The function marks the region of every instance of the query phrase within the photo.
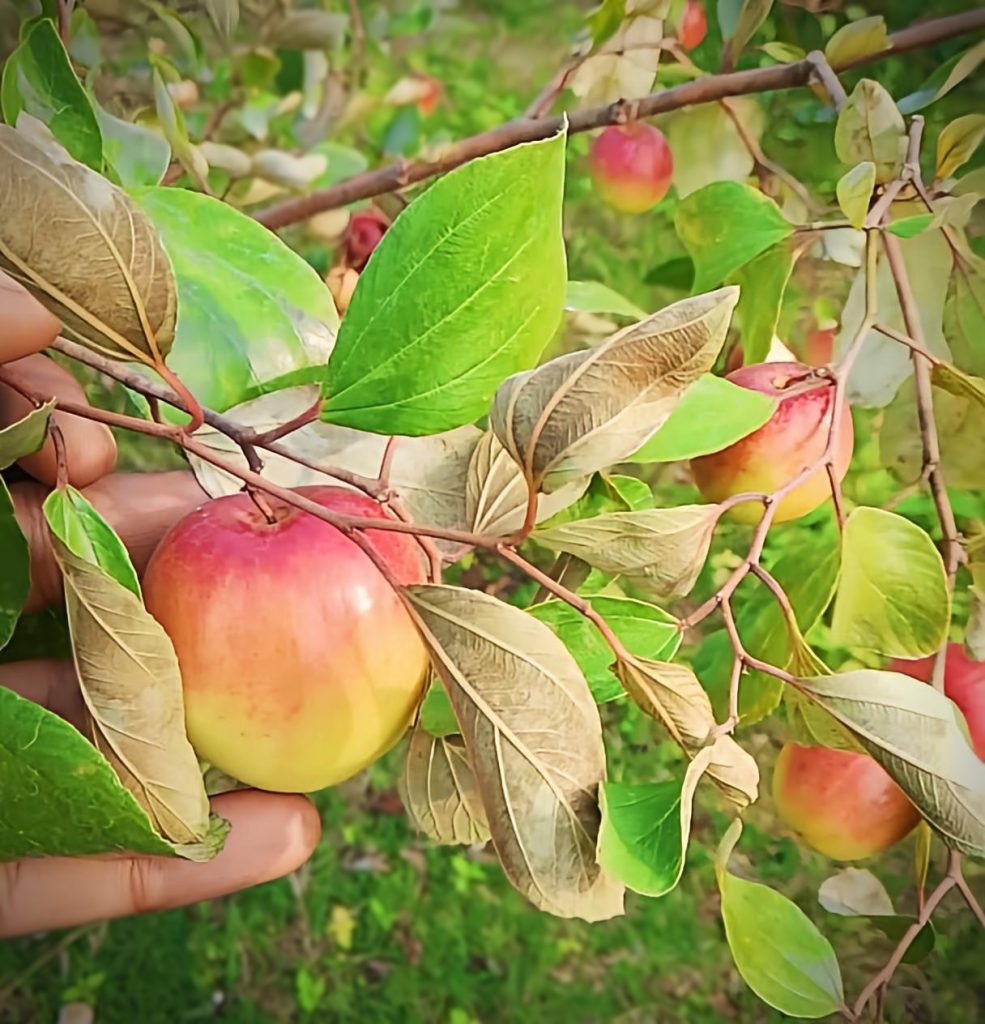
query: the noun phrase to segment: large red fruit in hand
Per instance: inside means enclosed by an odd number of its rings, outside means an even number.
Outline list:
[[[869,857],[886,849],[905,837],[920,822],[919,812],[881,766],[866,754],[786,743],[781,751],[774,769],[772,793],[778,815],[787,826],[797,832],[808,846],[835,860],[848,861]]]
[[[687,0],[678,28],[677,33],[680,44],[685,51],[690,51],[699,45],[704,39],[707,33],[707,18],[703,5],[697,0]]]
[[[949,643],[946,653],[944,680],[945,695],[951,699],[964,714],[975,750],[981,760],[985,760],[985,663],[969,658],[961,644]],[[886,667],[891,671],[902,673],[928,683],[931,678],[935,657],[914,660],[895,659]]]
[[[672,155],[665,136],[653,126],[642,122],[635,122],[627,125],[606,127],[593,142],[589,156],[589,170],[597,191],[608,204],[621,212],[632,213],[644,212],[657,204],[665,195],[670,185],[673,169]]]
[[[164,537],[151,559],[143,582],[146,605],[172,639],[182,674],[188,735],[199,756],[236,779],[264,790],[308,792],[338,783],[358,772],[388,750],[406,729],[422,691],[427,663],[426,650],[405,607],[379,570],[355,542],[330,524],[273,498],[268,499],[275,521],[271,524],[245,493],[208,501],[174,526]],[[409,535],[371,530],[364,534],[400,584],[424,581],[418,545]],[[365,497],[336,487],[303,487],[296,491],[327,509],[348,516],[380,518],[379,505]]]
[[[803,389],[802,379],[812,371],[807,365],[792,361],[757,364],[740,368],[726,377],[735,384],[779,399],[779,404],[771,417],[761,428],[721,451],[693,459],[691,465],[696,485],[708,501],[720,502],[734,495],[750,492],[773,493],[820,459],[826,447],[833,413],[835,390],[825,380]],[[773,522],[792,520],[810,512],[830,496],[830,485],[825,469],[820,467],[779,501]],[[842,407],[834,465],[838,478],[842,479],[847,471],[853,451],[853,428],[848,405]],[[762,518],[763,508],[760,502],[743,502],[733,508],[730,514],[736,520],[755,524]]]

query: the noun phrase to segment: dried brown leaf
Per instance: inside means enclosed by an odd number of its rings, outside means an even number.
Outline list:
[[[555,491],[564,484],[610,466],[630,456],[664,424],[685,389],[711,367],[723,343],[739,293],[738,287],[731,286],[683,300],[620,332],[593,348],[560,356],[536,368],[510,377],[497,390],[490,416],[490,427],[520,466],[527,481],[538,490]]]
[[[708,744],[709,736],[716,723],[709,698],[692,671],[684,665],[635,658],[630,660],[616,662],[615,671],[632,699],[649,716],[661,721],[671,736],[691,759]],[[759,771],[755,760],[730,736],[720,736],[716,742],[714,756],[706,772],[724,794],[741,809],[758,798]]]
[[[67,334],[108,356],[150,362],[166,354],[173,340],[176,316],[176,288],[169,260],[152,224],[125,192],[71,157],[57,143],[32,130],[29,134],[0,124],[0,267],[19,281],[62,320]]]
[[[406,587],[405,592],[460,723],[493,842],[508,879],[536,906],[560,917],[602,920],[623,913],[623,887],[600,870],[595,855],[600,818],[597,789],[605,776],[605,754],[598,711],[585,678],[567,649],[549,628],[531,616],[484,593],[447,586]]]

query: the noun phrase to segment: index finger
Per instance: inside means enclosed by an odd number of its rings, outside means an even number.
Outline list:
[[[0,270],[0,364],[12,361],[27,355],[38,352],[52,344],[61,330],[61,322],[28,292],[25,288],[4,272]]]

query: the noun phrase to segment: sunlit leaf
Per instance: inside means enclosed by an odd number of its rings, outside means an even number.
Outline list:
[[[870,79],[862,79],[855,87],[838,116],[835,131],[835,147],[839,160],[851,166],[867,161],[874,163],[877,182],[884,183],[896,177],[902,168],[906,145],[906,130],[903,118],[891,96],[883,86]]]
[[[569,87],[585,106],[614,102],[618,99],[643,96],[651,91],[661,55],[660,45],[664,34],[664,19],[671,0],[664,0],[648,6],[645,13],[637,13],[624,19],[595,54],[580,64],[571,77]]]
[[[0,267],[23,284],[63,321],[66,334],[108,355],[147,362],[168,351],[174,334],[176,304],[175,287],[169,261],[150,221],[123,191],[72,158],[55,143],[44,143],[0,124]],[[46,210],[44,219],[35,216],[38,209]]]
[[[853,867],[847,867],[826,879],[821,885],[818,892],[818,900],[825,910],[842,916],[885,915],[894,913],[893,903],[884,886],[870,870]]]
[[[935,178],[945,179],[950,177],[969,160],[985,137],[985,113],[972,113],[957,118],[946,125],[937,137]]]
[[[886,29],[885,19],[879,14],[849,22],[836,31],[827,42],[824,49],[825,56],[832,67],[836,69],[856,63],[885,51],[889,46]]]
[[[865,222],[876,180],[876,166],[871,160],[861,162],[843,175],[836,185],[836,193],[839,207],[853,226],[860,229]]]
[[[548,492],[629,457],[665,422],[685,388],[710,369],[724,341],[739,289],[728,288],[675,303],[638,324],[631,325],[595,347],[558,357],[537,368],[509,378],[498,388],[490,416],[491,428],[522,469],[530,487]]]
[[[858,507],[849,516],[843,533],[841,575],[833,613],[832,638],[835,643],[871,650],[890,656],[915,658],[934,653],[945,641],[950,614],[950,604],[943,561],[931,538],[920,528],[897,514],[872,507]]]
[[[594,857],[600,819],[596,790],[605,777],[605,756],[598,710],[579,667],[552,631],[533,617],[484,593],[447,586],[423,585],[404,589],[456,713],[496,851],[510,882],[536,906],[557,916],[599,921],[622,913],[623,888],[598,867]]]
[[[479,798],[475,779],[462,739],[456,736],[441,738],[431,735],[422,728],[411,730],[404,767],[398,782],[402,800],[415,826],[432,840],[442,844],[465,845],[484,842],[490,837],[485,815]]]
[[[565,310],[584,312],[611,314],[629,317],[635,320],[644,320],[648,314],[622,295],[600,282],[584,281],[568,281],[565,303]]]

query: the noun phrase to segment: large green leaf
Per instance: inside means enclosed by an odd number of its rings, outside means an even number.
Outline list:
[[[157,229],[169,255],[177,282],[178,316],[175,339],[167,362],[204,405],[221,412],[256,396],[301,383],[322,381],[339,320],[330,293],[310,265],[261,225],[228,205],[204,195],[176,188],[150,188],[136,191],[135,198]]]
[[[864,78],[858,83],[839,113],[835,130],[835,148],[840,161],[852,166],[862,162],[873,162],[877,182],[884,183],[895,177],[902,168],[906,143],[906,131],[904,121],[889,92],[880,83]]]
[[[723,844],[717,871],[726,936],[739,973],[752,990],[769,1005],[792,1017],[815,1019],[835,1013],[844,1001],[843,983],[836,956],[830,944],[805,914],[788,898],[765,885],[740,878],[728,872],[726,862],[740,831],[737,821]]]
[[[395,220],[366,266],[345,316],[324,389],[327,402],[322,417],[330,422],[376,432],[417,435],[435,433],[472,421],[484,412],[502,378],[532,365],[554,333],[562,316],[566,279],[561,213],[565,137],[562,132],[549,140],[521,145],[468,163],[436,182]]]
[[[773,201],[750,186],[739,182],[726,181],[713,183],[689,195],[679,204],[675,222],[678,235],[692,257],[695,267],[693,292],[702,292],[721,283],[728,276],[780,241],[793,233],[794,225],[787,221]]]
[[[68,55],[51,20],[41,19],[29,29],[20,45],[6,61],[0,86],[0,101],[5,119],[9,125],[15,125],[21,112],[25,112],[43,122],[72,155],[95,170],[102,170],[103,144],[99,125],[87,95],[73,70]]]
[[[833,613],[832,638],[838,644],[871,650],[890,656],[916,658],[934,653],[945,642],[950,616],[950,603],[943,562],[931,538],[922,529],[900,516],[877,508],[859,507],[852,512],[846,524],[843,537],[841,579]]]
[[[668,419],[653,437],[627,461],[635,463],[666,462],[684,460],[722,450],[765,424],[776,408],[778,402],[769,396],[738,386],[723,378],[706,373],[686,390]]]
[[[28,595],[30,583],[30,569],[28,544],[16,520],[12,501],[4,481],[0,477],[0,564],[3,568],[0,572],[0,648],[6,645],[13,633]]]
[[[0,816],[0,861],[24,856],[93,854],[119,850],[162,855],[174,854],[172,847],[155,833],[143,811],[118,779],[107,761],[76,729],[52,713],[0,686],[0,776],[3,780],[3,812]]]
[[[527,611],[550,627],[562,641],[581,668],[597,702],[601,703],[624,696],[624,690],[611,669],[614,659],[613,653],[596,626],[578,611],[562,601],[551,600],[534,606]],[[642,601],[612,597],[594,596],[589,602],[630,652],[644,658],[655,660],[671,660],[681,643],[681,633],[674,618],[662,609]]]

